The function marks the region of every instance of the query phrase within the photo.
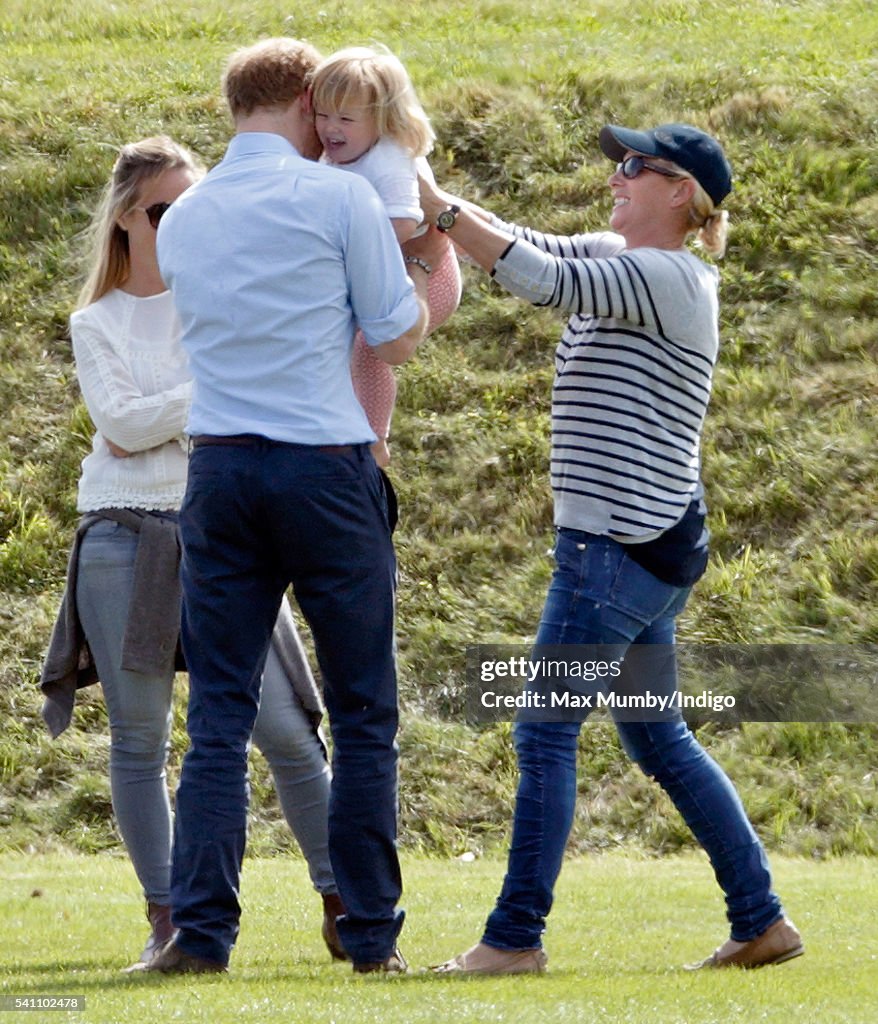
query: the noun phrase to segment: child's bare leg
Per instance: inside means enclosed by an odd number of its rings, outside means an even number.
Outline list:
[[[390,450],[387,442],[397,389],[396,379],[391,367],[378,358],[366,343],[361,331],[356,332],[351,364],[352,379],[355,393],[366,414],[370,424],[378,439],[372,446],[372,453],[379,466],[386,467],[390,460]]]
[[[431,332],[444,323],[455,312],[460,302],[462,285],[459,263],[453,247],[449,242],[444,256],[434,267],[428,281],[429,324],[427,333]]]
[[[378,465],[385,469],[391,458],[388,439],[397,390],[396,378],[392,368],[377,357],[366,342],[361,331],[356,332],[351,367],[354,390],[378,439],[372,446],[372,452]],[[458,307],[461,294],[461,276],[456,254],[449,242],[445,255],[434,268],[428,280],[429,333],[447,320]]]

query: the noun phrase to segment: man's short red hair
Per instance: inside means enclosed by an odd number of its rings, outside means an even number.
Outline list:
[[[321,59],[319,52],[308,43],[289,38],[280,37],[267,39],[233,53],[228,62],[222,80],[222,89],[233,119],[249,115],[259,108],[286,107],[307,91],[314,70]]]

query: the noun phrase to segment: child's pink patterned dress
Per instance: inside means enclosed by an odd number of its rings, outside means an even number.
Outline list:
[[[359,329],[355,335],[351,366],[354,389],[372,428],[380,440],[388,437],[397,391],[397,382],[391,366],[379,359],[366,342],[362,333]],[[428,277],[429,333],[445,322],[458,307],[461,295],[461,277],[457,256],[450,242],[445,255]]]

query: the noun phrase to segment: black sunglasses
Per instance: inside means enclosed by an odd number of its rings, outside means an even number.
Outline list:
[[[635,178],[645,170],[649,170],[666,177],[675,178],[685,177],[679,173],[660,166],[649,163],[644,157],[635,155],[628,157],[616,165],[616,170],[622,173],[625,178],[630,180]]]
[[[145,212],[152,228],[157,229],[163,216],[170,207],[170,203],[164,202],[153,204],[148,207],[137,206],[134,209]]]

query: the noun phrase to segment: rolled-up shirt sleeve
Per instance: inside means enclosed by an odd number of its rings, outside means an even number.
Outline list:
[[[368,344],[374,346],[395,340],[415,325],[420,315],[421,309],[413,285],[406,272],[399,244],[383,206],[373,188],[364,180],[356,179],[356,202],[352,207],[345,243],[345,261],[350,293],[351,308]]]

